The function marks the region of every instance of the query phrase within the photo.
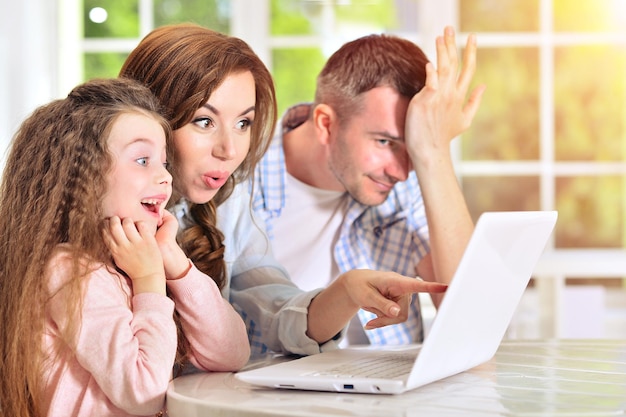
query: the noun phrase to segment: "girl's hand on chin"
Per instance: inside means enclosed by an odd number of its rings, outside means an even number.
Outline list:
[[[179,227],[177,218],[167,210],[164,210],[163,213],[161,223],[156,231],[155,237],[159,245],[173,241],[175,244],[177,232]]]
[[[115,215],[106,220],[103,236],[117,267],[126,273],[133,282],[133,289],[135,293],[146,292],[152,292],[165,293],[165,276],[162,257],[154,235],[151,231],[152,227],[144,222],[134,222],[129,218],[121,219]]]
[[[191,264],[184,252],[178,244],[176,237],[178,229],[178,221],[176,217],[168,211],[164,211],[162,224],[158,229],[155,237],[162,255],[165,272],[167,279],[176,279],[181,278],[186,275],[190,268]]]

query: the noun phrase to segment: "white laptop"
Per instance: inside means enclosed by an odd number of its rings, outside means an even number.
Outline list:
[[[357,393],[395,394],[404,392],[464,371],[490,360],[494,355],[506,331],[538,260],[556,223],[557,211],[529,211],[525,212],[486,212],[480,216],[467,248],[435,317],[430,331],[422,345],[363,347],[352,347],[325,352],[256,369],[245,370],[234,375],[239,379],[252,384],[276,388]]]

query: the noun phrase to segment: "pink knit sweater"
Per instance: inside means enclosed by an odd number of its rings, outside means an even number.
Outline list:
[[[223,299],[214,281],[193,267],[185,277],[167,283],[175,301],[165,296],[154,293],[132,294],[130,280],[102,266],[93,272],[85,282],[82,317],[68,317],[65,308],[67,298],[73,296],[62,286],[70,263],[66,255],[58,254],[50,264],[50,286],[52,297],[47,307],[47,319],[44,347],[48,353],[44,377],[45,384],[44,409],[49,417],[96,416],[153,416],[162,409],[175,358],[177,339],[173,313],[175,307],[180,314],[183,329],[191,345],[191,362],[198,368],[208,371],[236,371],[247,362],[250,350],[244,323],[227,301]],[[80,323],[75,337],[71,337],[67,328],[69,322]]]

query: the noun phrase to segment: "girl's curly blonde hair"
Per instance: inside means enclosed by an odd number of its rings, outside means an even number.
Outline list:
[[[35,110],[22,124],[13,137],[0,188],[0,308],[0,415],[14,417],[41,416],[42,376],[46,358],[42,349],[47,301],[51,296],[46,278],[46,267],[55,249],[62,243],[73,256],[73,274],[68,280],[68,287],[75,295],[73,305],[67,305],[68,315],[79,313],[81,306],[80,281],[89,271],[84,260],[112,265],[111,256],[101,235],[102,219],[101,200],[106,191],[106,175],[114,163],[106,142],[115,120],[122,114],[135,113],[147,114],[160,122],[168,138],[171,133],[168,123],[162,115],[160,104],[147,88],[131,79],[93,80],[76,87],[65,99],[56,100]],[[73,323],[75,332],[81,323]]]

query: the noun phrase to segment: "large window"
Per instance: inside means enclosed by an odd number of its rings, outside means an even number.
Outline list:
[[[462,138],[460,167],[464,189],[474,215],[486,210],[511,209],[558,209],[559,218],[554,245],[558,248],[621,248],[624,243],[625,188],[623,182],[626,135],[626,36],[625,28],[626,3],[612,0],[570,2],[566,0],[541,1],[537,0],[510,1],[462,0],[459,12],[460,31],[478,31],[480,45],[477,81],[489,85],[483,105],[473,126]]]

